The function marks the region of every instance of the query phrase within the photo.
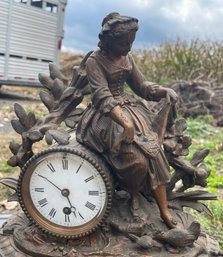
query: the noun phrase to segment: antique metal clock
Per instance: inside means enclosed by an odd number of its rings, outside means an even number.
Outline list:
[[[18,188],[19,202],[27,216],[44,231],[51,234],[62,237],[73,238],[80,237],[90,233],[103,223],[111,204],[112,192],[112,184],[108,172],[104,166],[95,159],[97,156],[83,148],[63,147],[58,146],[47,150],[33,156],[26,164],[23,168],[19,179]]]

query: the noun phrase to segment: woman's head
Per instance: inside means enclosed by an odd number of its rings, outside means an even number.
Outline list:
[[[127,16],[123,16],[118,13],[110,13],[110,14],[106,16],[103,20],[102,25],[102,29],[99,35],[100,42],[99,42],[98,46],[103,50],[108,51],[112,51],[112,50],[120,52],[121,55],[125,55],[130,51],[131,47],[132,44],[135,38],[135,34],[138,29],[138,20],[135,18]]]

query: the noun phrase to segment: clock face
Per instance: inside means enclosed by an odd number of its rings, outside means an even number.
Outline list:
[[[36,157],[32,157],[21,176],[20,189],[20,196],[21,204],[26,214],[44,230],[50,233],[66,237],[78,237],[90,232],[96,228],[101,222],[108,208],[108,203],[110,188],[106,175],[94,161],[89,158],[83,153],[62,150],[57,152],[53,149],[44,152]]]

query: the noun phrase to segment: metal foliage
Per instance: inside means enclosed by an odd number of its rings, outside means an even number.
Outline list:
[[[192,138],[185,134],[187,127],[186,121],[183,119],[177,119],[171,128],[169,128],[164,139],[163,147],[164,147],[165,154],[170,165],[174,170],[172,174],[171,181],[167,186],[168,200],[175,203],[175,208],[179,208],[188,207],[192,208],[199,212],[204,212],[209,215],[213,215],[210,210],[204,203],[198,202],[201,200],[215,200],[218,198],[216,196],[208,192],[201,190],[187,191],[185,190],[193,188],[197,186],[205,187],[207,184],[207,178],[209,177],[211,170],[202,162],[209,153],[209,149],[204,149],[200,151],[195,152],[190,161],[183,158],[183,156],[187,156],[189,153],[189,148],[192,143]]]

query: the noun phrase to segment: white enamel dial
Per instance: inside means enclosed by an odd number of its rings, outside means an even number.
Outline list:
[[[22,205],[24,205],[25,210],[32,219],[45,230],[54,234],[58,234],[62,236],[79,236],[89,231],[97,225],[103,217],[107,207],[108,195],[106,182],[97,165],[93,165],[87,158],[83,158],[83,155],[79,155],[68,151],[50,151],[35,159],[29,164],[23,176],[22,180],[21,189]]]

